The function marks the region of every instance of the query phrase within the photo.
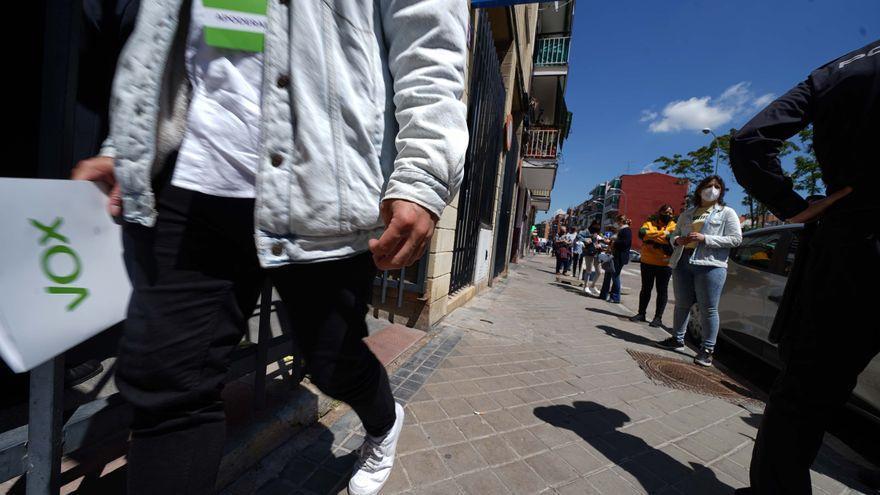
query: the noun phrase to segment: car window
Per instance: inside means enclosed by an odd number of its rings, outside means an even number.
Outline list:
[[[781,232],[759,235],[745,236],[740,246],[736,248],[733,254],[733,259],[736,263],[764,271],[772,271],[771,266],[776,247],[781,239]]]

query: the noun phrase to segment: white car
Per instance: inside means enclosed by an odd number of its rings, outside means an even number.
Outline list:
[[[719,306],[720,326],[720,338],[779,368],[780,362],[776,346],[767,340],[795,255],[798,239],[797,232],[803,227],[799,223],[752,230],[744,233],[742,244],[731,251],[727,278]],[[876,356],[860,376],[850,404],[880,422],[880,356]],[[693,306],[688,331],[690,337],[700,340],[700,325],[696,306]]]

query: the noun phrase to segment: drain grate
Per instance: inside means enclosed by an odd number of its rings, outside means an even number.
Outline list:
[[[748,404],[759,405],[763,404],[760,395],[752,391],[746,386],[727,375],[713,368],[705,368],[683,361],[659,355],[627,349],[627,351],[651,380],[669,387],[720,398],[736,404]]]

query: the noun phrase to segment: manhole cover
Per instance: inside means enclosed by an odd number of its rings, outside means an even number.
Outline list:
[[[759,395],[753,392],[746,386],[727,375],[713,368],[705,368],[683,361],[659,355],[626,349],[627,351],[651,380],[658,382],[669,387],[724,399],[734,403],[741,404],[745,403],[758,404],[762,403]]]

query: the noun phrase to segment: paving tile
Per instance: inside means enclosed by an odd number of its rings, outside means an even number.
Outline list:
[[[501,406],[488,395],[482,395],[466,398],[466,401],[472,406],[473,410],[480,413],[484,413],[495,410],[501,409]]]
[[[497,432],[506,432],[521,427],[520,423],[516,419],[512,414],[505,410],[499,410],[486,413],[480,416]]]
[[[428,438],[435,447],[457,443],[467,440],[452,420],[443,421],[421,425]]]
[[[578,477],[578,473],[557,454],[552,451],[548,451],[526,459],[525,462],[543,479],[551,485],[558,485],[572,480]]]
[[[537,404],[533,405],[528,405],[518,406],[507,409],[507,410],[518,422],[524,426],[532,426],[542,424],[543,420],[535,415],[535,408]]]
[[[301,457],[295,457],[285,465],[280,475],[280,477],[298,485],[304,482],[317,468],[317,464]]]
[[[400,457],[399,461],[406,471],[406,474],[412,486],[417,487],[435,482],[451,477],[451,473],[439,456],[435,450],[428,450]]]
[[[471,405],[463,399],[459,398],[450,398],[439,401],[439,404],[449,418],[455,418],[474,414],[473,413],[473,409]]]
[[[465,436],[467,439],[473,439],[496,433],[491,426],[483,420],[481,415],[472,415],[452,420]]]
[[[559,487],[555,491],[560,495],[591,495],[600,493],[585,479],[579,478],[573,482]]]
[[[510,390],[503,390],[490,394],[490,397],[494,400],[500,405],[505,408],[509,408],[517,406],[522,405],[524,402]]]
[[[572,440],[566,433],[566,431],[548,424],[543,424],[529,428],[529,431],[542,441],[547,447],[552,448],[560,446]]]
[[[484,470],[464,475],[456,478],[456,482],[463,490],[467,495],[506,495],[508,492],[506,488],[491,470]]]
[[[308,478],[302,486],[305,489],[317,493],[329,493],[338,485],[348,479],[347,476],[342,476],[327,469],[320,468]]]
[[[453,382],[453,385],[457,392],[457,397],[465,398],[476,395],[481,395],[485,393],[473,380],[467,380],[469,381]]]
[[[405,454],[430,447],[431,443],[419,425],[404,425],[402,429],[400,438],[398,442],[397,450],[399,454]]]
[[[418,488],[411,492],[411,493],[419,495],[450,495],[463,493],[458,484],[453,480],[448,480],[439,483],[424,487]]]
[[[446,414],[436,401],[430,401],[428,402],[422,402],[410,404],[409,408],[414,414],[417,420],[422,423],[442,420],[447,418]]]
[[[297,486],[284,479],[274,479],[264,485],[257,490],[257,495],[288,495],[294,492]]]
[[[440,448],[437,451],[440,456],[452,472],[453,474],[457,475],[489,466],[486,462],[477,452],[470,443],[464,442],[458,444],[450,445]]]
[[[507,487],[509,493],[513,493],[526,495],[540,492],[548,486],[546,482],[539,476],[526,464],[522,461],[517,461],[512,463],[503,465],[493,469],[496,475]]]
[[[510,462],[516,459],[517,455],[504,441],[500,436],[494,436],[481,439],[472,440],[471,443],[480,455],[485,459],[488,464],[493,466]]]
[[[564,460],[581,476],[585,475],[603,468],[605,464],[582,447],[577,443],[573,443],[553,450],[553,452],[560,456]]]
[[[507,443],[519,456],[524,457],[532,455],[547,449],[546,445],[532,433],[527,429],[520,429],[500,435]]]
[[[403,468],[399,463],[395,463],[390,476],[382,490],[382,494],[391,495],[396,494],[408,490],[411,486],[407,478]]]
[[[601,494],[618,495],[638,494],[643,493],[610,469],[606,469],[590,476],[585,479]]]

